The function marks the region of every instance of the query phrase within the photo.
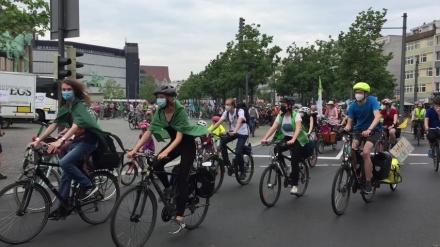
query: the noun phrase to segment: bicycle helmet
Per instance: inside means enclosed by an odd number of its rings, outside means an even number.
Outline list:
[[[294,101],[293,97],[287,96],[285,96],[281,98],[280,101],[281,103],[285,103],[293,105],[295,103],[295,99]]]
[[[220,118],[219,116],[214,116],[212,119],[212,121],[217,122],[221,119]]]
[[[308,113],[310,112],[310,109],[307,107],[301,107],[299,110],[299,112],[303,112]]]
[[[162,85],[158,87],[154,93],[155,96],[159,95],[157,94],[162,94],[173,97],[177,96],[176,89],[172,86],[166,85]]]
[[[145,130],[149,127],[149,123],[147,122],[142,122],[139,126],[140,129]]]
[[[381,103],[384,105],[388,105],[392,103],[393,102],[389,99],[383,99]]]
[[[359,82],[357,83],[353,86],[353,90],[361,90],[369,93],[370,91],[370,87],[367,83],[363,82]]]
[[[207,125],[206,121],[202,120],[199,120],[197,123],[197,125],[201,126],[206,127]]]

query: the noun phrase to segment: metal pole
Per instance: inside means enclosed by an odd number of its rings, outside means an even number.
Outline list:
[[[415,74],[414,91],[414,102],[417,101],[418,85],[419,69],[419,57],[417,54],[416,58],[415,67]]]
[[[401,75],[400,82],[400,105],[399,110],[400,120],[401,124],[403,122],[404,114],[404,106],[405,86],[405,70],[406,50],[406,39],[407,19],[407,13],[404,13],[403,16],[402,37],[401,58],[401,70],[400,77]]]
[[[65,56],[64,38],[65,38],[64,32],[65,16],[65,0],[59,0],[58,7],[58,52],[60,56],[60,58],[64,58]],[[57,83],[58,83],[58,109],[62,108],[61,107],[61,100],[62,96],[61,91],[61,79],[59,79]],[[61,126],[60,127],[59,125],[58,130],[60,133],[63,129],[63,127]]]

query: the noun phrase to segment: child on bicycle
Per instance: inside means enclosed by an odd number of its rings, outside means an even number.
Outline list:
[[[220,118],[219,116],[215,116],[212,118],[213,124],[208,128],[214,135],[214,150],[218,150],[220,146],[220,137],[221,135],[226,133],[226,131],[223,125],[219,125],[219,127],[213,130],[214,125],[220,120]]]
[[[154,142],[153,137],[150,137],[142,146],[140,150],[144,153],[148,153],[149,152],[154,153],[155,151],[155,146]],[[143,136],[149,126],[149,124],[148,122],[144,122],[142,123],[141,123],[139,127],[140,127],[142,133],[139,135],[139,139]]]
[[[213,152],[213,148],[214,144],[212,139],[209,135],[199,136],[201,143],[203,149],[204,147],[206,155],[207,154],[211,154]],[[203,120],[199,120],[197,123],[197,125],[204,127],[208,126],[207,125],[207,123]]]
[[[322,124],[320,128],[319,133],[324,134],[329,134],[331,133],[331,129],[329,125],[328,124],[328,120],[324,119],[323,121],[322,119]]]

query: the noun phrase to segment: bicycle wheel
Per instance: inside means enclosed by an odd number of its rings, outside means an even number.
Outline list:
[[[274,206],[277,201],[279,198],[281,190],[281,175],[277,172],[277,168],[276,165],[270,165],[269,167],[265,168],[261,176],[259,187],[259,191],[260,199],[265,206],[270,207]],[[267,189],[267,191],[263,190]]]
[[[224,177],[225,172],[225,168],[223,164],[220,163],[218,158],[211,157],[207,160],[212,162],[212,167],[215,167],[214,173],[215,177],[214,192],[215,193],[219,190],[222,184]]]
[[[128,120],[129,116],[129,114],[125,113],[123,114],[123,118],[126,122]]]
[[[440,164],[439,155],[439,147],[437,143],[434,149],[433,160],[434,164],[434,168],[436,172],[439,170],[439,162]]]
[[[116,115],[117,118],[120,119],[123,117],[121,113],[119,111]]]
[[[318,151],[321,155],[324,151],[324,147],[325,145],[322,139],[320,140],[319,140],[317,144],[318,150]]]
[[[111,219],[111,236],[115,245],[119,247],[131,246],[135,247],[142,246],[147,242],[152,233],[155,226],[157,215],[157,203],[156,198],[151,190],[142,190],[142,187],[130,187],[120,198],[115,206]]]
[[[298,197],[302,196],[305,192],[307,189],[310,177],[309,176],[309,170],[308,166],[303,162],[305,161],[300,161],[299,166],[299,176],[298,187],[298,191],[295,195]]]
[[[383,152],[384,150],[384,140],[378,140],[378,141],[375,146],[375,150],[374,153],[376,153]]]
[[[254,171],[254,161],[252,155],[250,155],[244,154],[243,159],[244,159],[244,163],[246,175],[246,178],[243,180],[240,179],[238,171],[236,174],[236,179],[238,183],[242,185],[246,185],[251,181]]]
[[[122,165],[120,169],[121,179],[122,180],[120,180],[123,185],[128,186],[132,184],[135,180],[138,174],[138,168],[134,160],[131,162],[127,162]]]
[[[137,122],[133,119],[130,121],[129,122],[129,128],[132,130],[134,130],[136,127]]]
[[[40,166],[40,170],[44,173],[54,187],[58,190],[60,183],[60,176],[58,172],[54,169],[50,167],[45,166],[47,167]],[[19,181],[24,180],[29,177],[33,175],[35,172],[35,167],[31,167],[33,168],[28,168],[24,173],[20,175],[18,179]],[[21,198],[20,193],[16,187],[14,190],[14,198],[18,205],[19,204],[21,203],[22,196]],[[39,178],[37,177],[34,181],[40,185],[48,191],[51,191],[49,187]],[[58,204],[54,202],[57,200],[57,197],[52,193],[53,196],[50,199],[52,205]],[[44,210],[46,206],[44,206],[40,208],[33,208],[31,209],[35,211],[40,210]],[[47,175],[48,169],[50,169],[50,173],[48,177]]]
[[[111,213],[113,209],[120,194],[120,189],[118,183],[117,178],[110,173],[106,171],[97,171],[99,172],[94,172],[90,175],[90,179],[99,189],[99,193],[96,193],[94,197],[79,206],[79,213],[80,217],[86,222],[90,224],[100,224],[105,222],[111,217]]]
[[[331,197],[331,201],[333,210],[336,215],[342,215],[345,211],[348,206],[351,190],[350,171],[344,167],[340,167],[337,171],[333,180]]]
[[[368,194],[361,191],[361,195],[363,200],[367,203],[371,202],[373,199],[375,195],[376,189],[376,183],[372,181],[372,193],[370,193]]]
[[[416,139],[417,137],[417,145],[420,146],[421,133],[421,129],[419,126],[417,129]]]
[[[18,182],[8,185],[0,191],[0,241],[9,244],[19,244],[27,242],[37,236],[44,228],[47,222],[50,209],[50,199],[46,191],[43,187],[36,183],[31,187],[29,187],[31,181],[18,181]],[[20,202],[29,201],[27,208],[22,212],[18,211],[22,204],[17,202],[14,198],[17,190],[19,192]],[[43,209],[41,210],[33,210],[35,209]]]
[[[191,230],[197,228],[203,221],[207,214],[209,207],[209,198],[202,198],[194,194],[189,197],[185,210],[184,215],[185,228]]]

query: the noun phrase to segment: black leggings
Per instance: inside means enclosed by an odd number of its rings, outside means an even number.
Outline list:
[[[304,154],[305,150],[304,149],[300,144],[298,140],[297,140],[289,147],[275,147],[274,153],[278,154],[290,150],[291,158],[291,163],[292,171],[290,175],[290,177],[292,181],[292,185],[294,186],[298,186],[299,176],[299,163],[301,158]],[[291,137],[285,137],[284,141],[288,142],[287,141],[291,140]]]
[[[163,159],[158,162],[155,167],[154,167],[156,171],[164,171],[164,166],[171,161],[180,156],[181,156],[180,167],[179,173],[177,177],[177,184],[176,184],[178,191],[176,208],[177,216],[183,216],[183,215],[188,198],[188,185],[187,181],[189,174],[190,169],[195,159],[196,151],[195,142],[194,137],[184,135],[184,136],[180,144],[173,150],[168,154],[169,159],[165,161]],[[158,173],[157,176],[160,180],[165,188],[170,188],[170,183],[167,174],[163,173]],[[163,152],[174,140],[172,139],[169,144],[164,147],[159,153]]]

